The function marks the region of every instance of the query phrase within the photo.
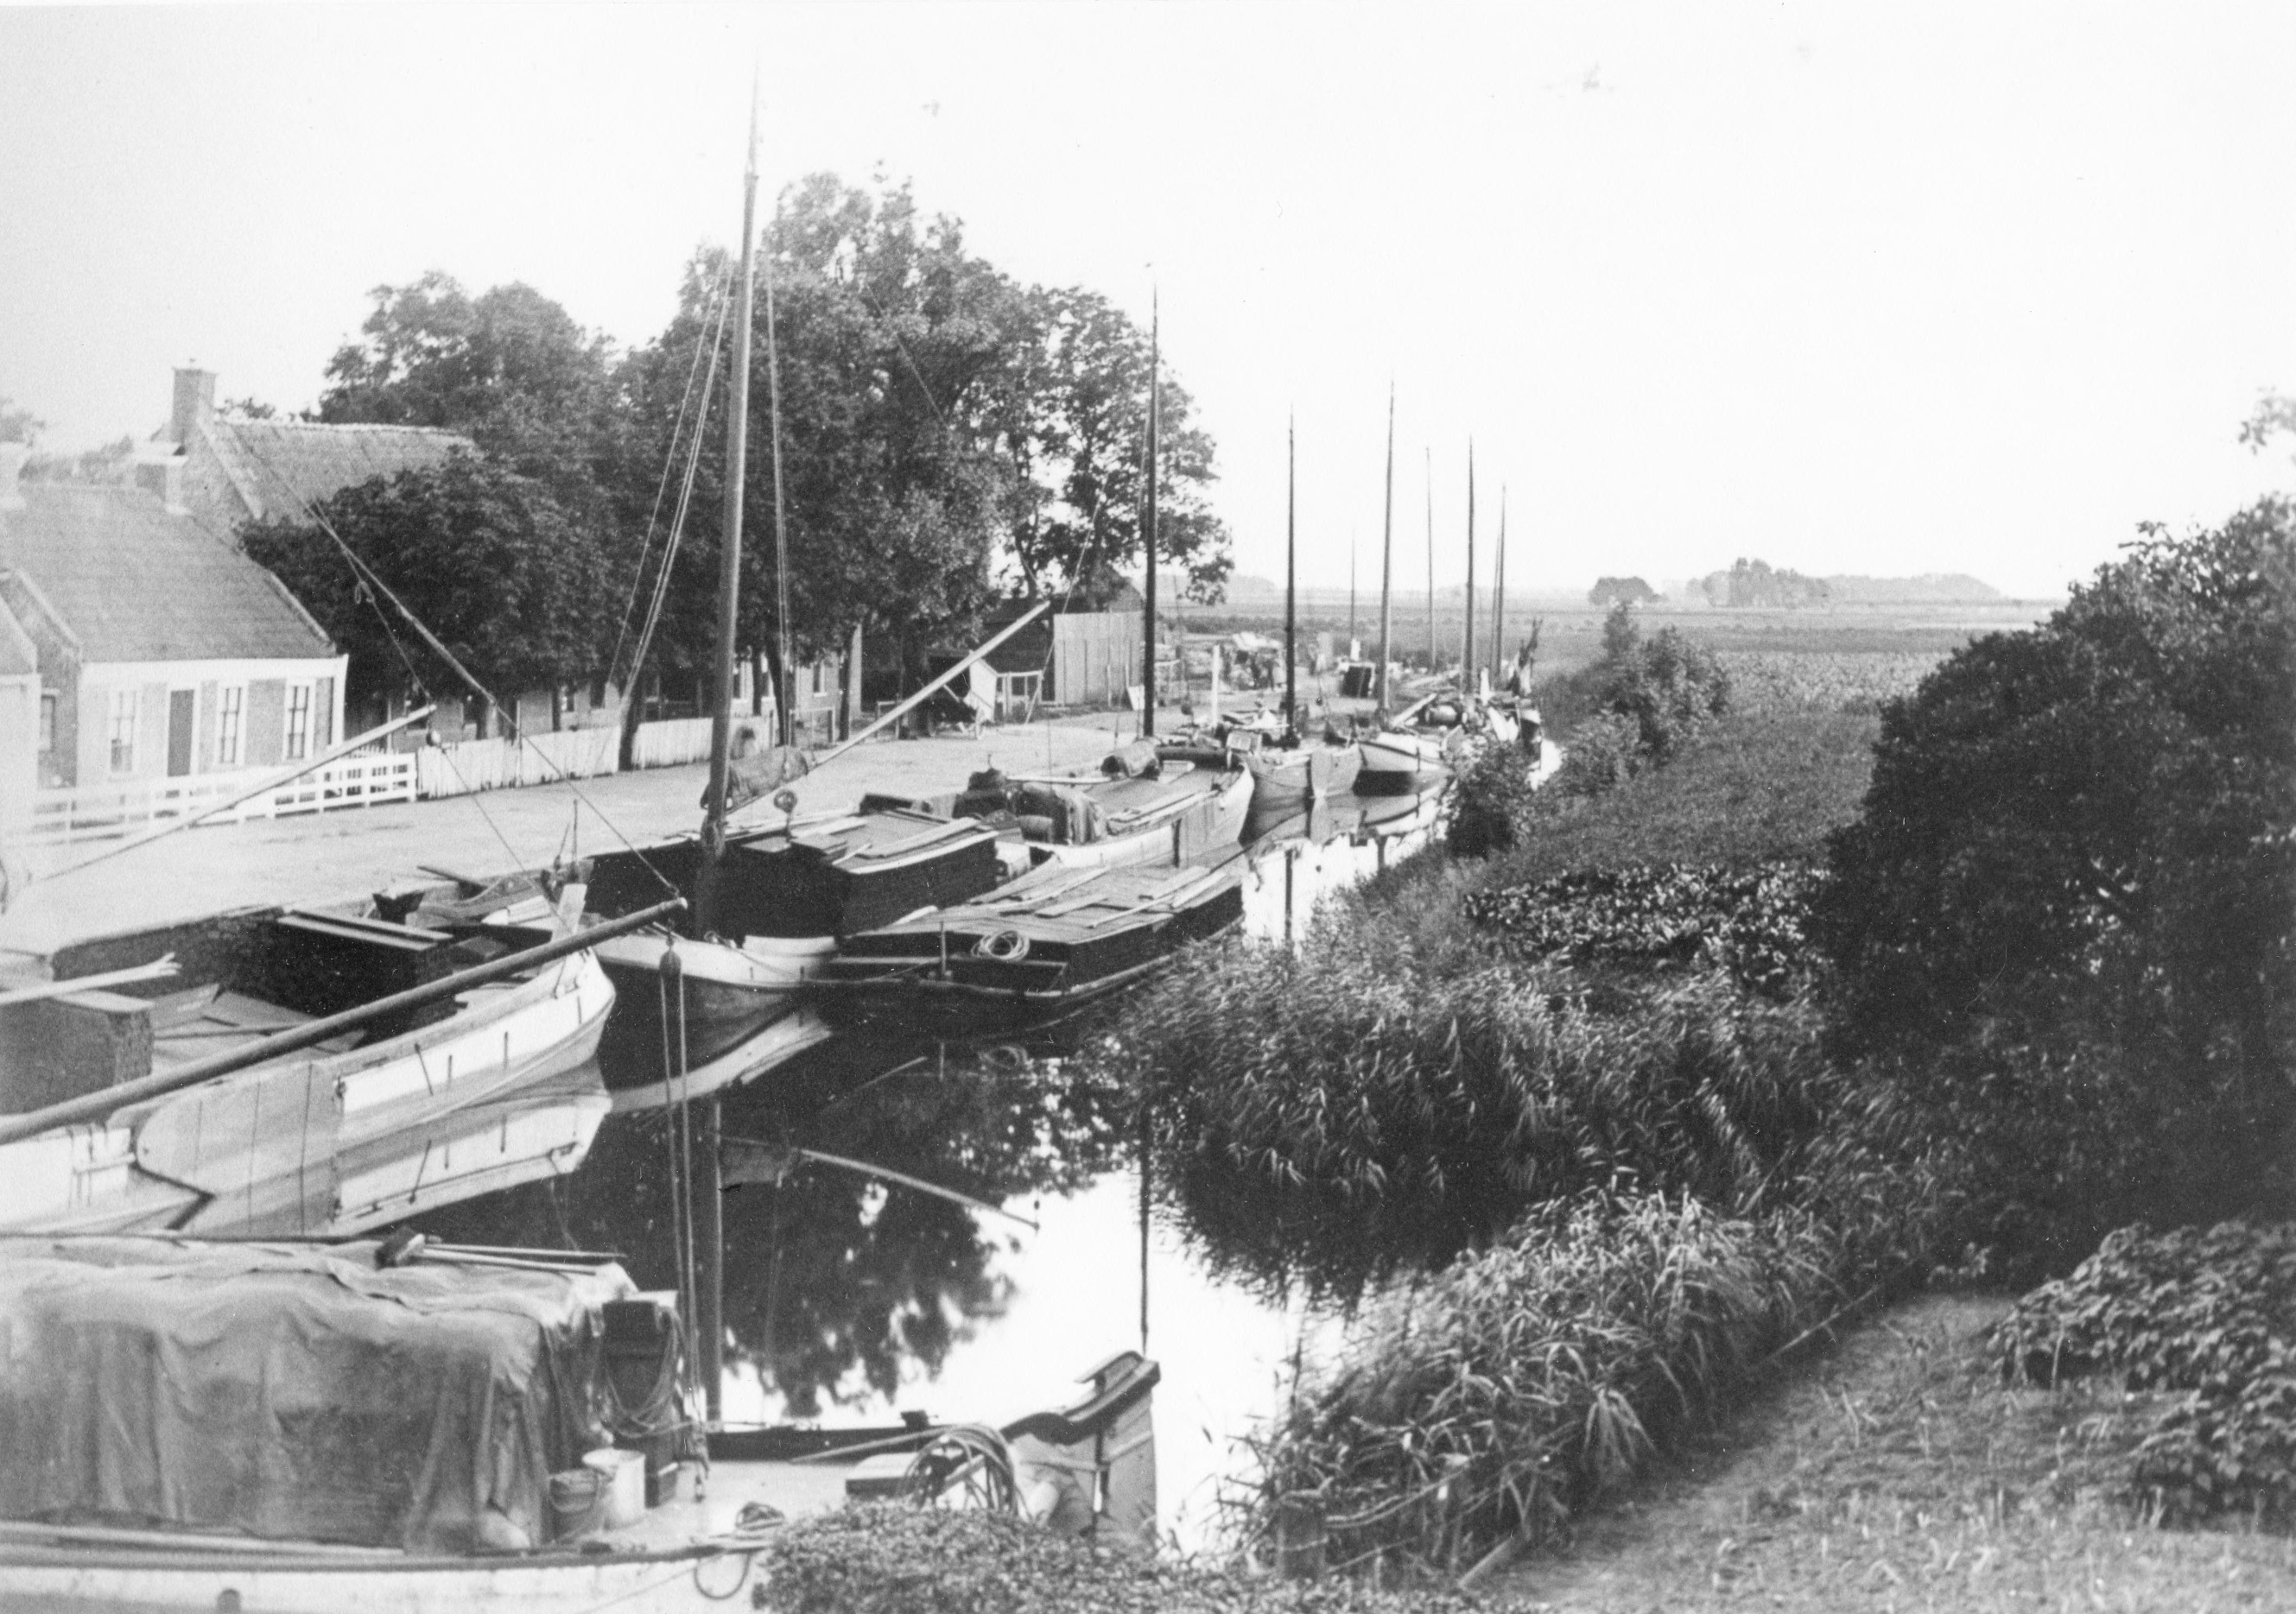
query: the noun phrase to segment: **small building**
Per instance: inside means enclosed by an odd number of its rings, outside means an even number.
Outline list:
[[[20,481],[23,446],[0,445],[0,686],[28,643],[37,672],[37,704],[29,753],[20,739],[11,754],[9,718],[0,714],[0,799],[28,775],[37,788],[88,788],[272,766],[319,755],[341,737],[345,659],[278,579],[194,519],[183,501],[179,470],[162,466],[155,487]]]
[[[1128,688],[1141,684],[1144,643],[1140,595],[1127,583],[1109,610],[1095,612],[1054,610],[1041,617],[990,653],[988,661],[999,676],[999,708],[1017,706],[1016,686],[1041,674],[1041,687],[1033,691],[1037,700],[1063,706],[1088,707],[1120,704]],[[982,619],[984,638],[1004,629],[1029,608],[1031,602],[1011,602],[992,608]]]

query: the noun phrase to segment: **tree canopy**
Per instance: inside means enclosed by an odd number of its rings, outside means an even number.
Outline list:
[[[1824,603],[1831,598],[1831,588],[1823,579],[1808,577],[1788,569],[1774,569],[1762,560],[1741,557],[1728,571],[1717,571],[1702,579],[1700,588],[1712,604],[1734,608],[1784,607]]]
[[[1874,774],[1861,820],[1835,837],[1818,930],[1840,972],[1843,1028],[1852,1047],[1918,1058],[1923,1051],[2105,1048],[2144,1082],[2286,1115],[2296,1036],[2296,505],[2271,498],[2211,530],[2173,538],[2154,528],[2035,631],[1980,638],[1883,711]]]
[[[323,422],[405,424],[456,430],[512,469],[563,491],[571,481],[608,478],[619,430],[613,351],[605,339],[584,330],[560,305],[522,282],[495,287],[473,298],[451,276],[435,269],[406,286],[376,286],[360,341],[340,348],[325,369],[332,384],[320,398],[316,415]]]
[[[1588,594],[1589,603],[1597,607],[1646,604],[1658,601],[1663,597],[1641,577],[1605,577],[1599,578]]]
[[[321,501],[316,511],[476,677],[504,700],[530,688],[583,681],[603,673],[603,643],[611,621],[603,556],[594,530],[571,518],[542,484],[493,461],[457,452],[439,466],[369,480]],[[279,517],[242,525],[242,542],[250,557],[274,571],[350,657],[348,697],[357,703],[406,692],[415,678],[439,698],[463,697],[458,683],[382,602],[374,601],[317,522]]]
[[[36,443],[44,423],[28,409],[19,406],[4,395],[0,395],[0,443],[20,443],[28,446]]]
[[[1149,365],[1147,332],[1096,292],[1023,285],[969,250],[957,220],[922,213],[906,184],[864,189],[817,174],[784,191],[761,234],[750,389],[739,651],[767,652],[776,643],[773,446],[766,435],[777,365],[791,638],[801,659],[841,647],[857,627],[917,668],[929,648],[973,633],[981,610],[1008,587],[1100,603],[1140,555]],[[537,520],[578,534],[581,574],[598,582],[600,606],[618,623],[652,592],[690,450],[700,376],[718,365],[681,545],[666,592],[657,665],[690,677],[710,663],[724,491],[726,348],[720,324],[731,255],[706,248],[689,260],[675,315],[660,335],[624,355],[533,287],[513,283],[473,295],[442,271],[375,290],[360,335],[330,360],[319,419],[442,427],[465,434],[510,479],[492,483],[496,496],[531,484],[555,507]],[[1159,560],[1201,597],[1216,595],[1229,569],[1227,532],[1209,506],[1215,449],[1168,369],[1162,379]],[[623,678],[633,634],[610,635],[598,671]]]

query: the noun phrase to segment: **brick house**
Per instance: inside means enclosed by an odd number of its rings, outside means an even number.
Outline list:
[[[152,487],[20,481],[22,446],[0,446],[0,665],[10,662],[9,646],[29,644],[37,668],[38,706],[29,757],[20,739],[11,749],[4,713],[0,713],[0,774],[45,788],[130,784],[209,773],[265,769],[318,755],[342,737],[345,659],[279,581],[191,515],[172,468]]]

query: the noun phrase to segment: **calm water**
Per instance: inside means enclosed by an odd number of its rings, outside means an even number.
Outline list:
[[[1114,1094],[1095,1089],[1059,1041],[975,1050],[905,1039],[897,1028],[836,1039],[725,1100],[727,1138],[869,1163],[1004,1208],[1008,1217],[800,1154],[778,1182],[750,1183],[726,1193],[726,1317],[737,1348],[726,1378],[725,1413],[732,1421],[805,1420],[829,1425],[892,1422],[902,1411],[993,1424],[1075,1398],[1078,1377],[1114,1352],[1143,1346],[1143,1247],[1138,1165]],[[1334,1323],[1215,1274],[1174,1231],[1151,1219],[1145,1250],[1145,1348],[1163,1369],[1156,1402],[1160,1523],[1185,1548],[1216,1544],[1219,1483],[1250,1471],[1242,1439],[1282,1403],[1298,1353],[1330,1346]],[[618,1251],[642,1288],[677,1287],[668,1118],[611,1117],[580,1170],[560,1181],[478,1200],[423,1218],[434,1233],[478,1242],[566,1245]],[[1246,884],[1246,930],[1276,939],[1303,929],[1319,895],[1360,881],[1381,863],[1380,851],[1341,843],[1266,852]]]

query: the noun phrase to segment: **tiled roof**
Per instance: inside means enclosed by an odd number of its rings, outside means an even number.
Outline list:
[[[136,487],[24,482],[21,508],[0,510],[0,566],[24,571],[79,640],[82,654],[90,662],[259,658],[313,659],[335,653],[328,639],[271,573],[208,534],[190,518],[168,514],[158,496]]]
[[[211,417],[201,424],[220,464],[254,516],[299,515],[306,505],[376,476],[437,465],[455,449],[475,452],[469,438],[439,429],[371,424],[330,424],[283,420],[247,420]]]

